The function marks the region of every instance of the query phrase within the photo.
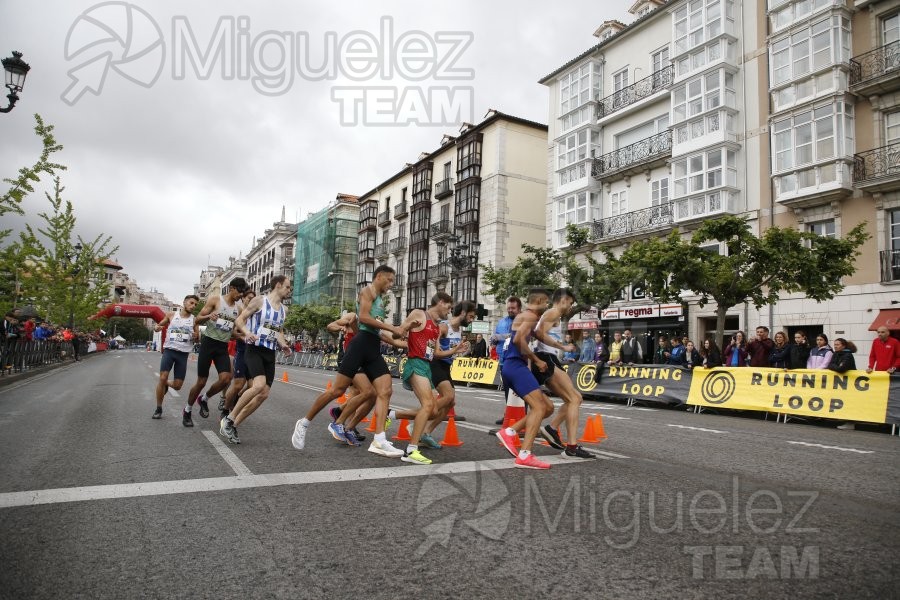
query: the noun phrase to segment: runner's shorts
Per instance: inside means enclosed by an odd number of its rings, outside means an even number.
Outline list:
[[[198,367],[197,371],[198,377],[205,378],[209,376],[210,368],[210,364],[213,363],[216,369],[217,373],[231,373],[231,360],[227,349],[228,343],[216,340],[204,335],[201,336],[200,347],[198,355]]]
[[[450,373],[451,365],[440,359],[436,359],[431,364],[432,380],[435,387],[445,381],[449,382],[452,387],[453,383]]]
[[[504,386],[513,390],[519,396],[523,398],[530,393],[540,389],[540,385],[531,372],[526,362],[518,357],[512,357],[505,360],[501,374]]]
[[[247,379],[247,368],[245,358],[246,344],[239,342],[237,346],[233,364],[233,375],[235,379]]]
[[[189,353],[179,351],[172,349],[165,349],[161,359],[160,372],[166,372],[171,371],[174,364],[174,380],[184,380],[186,375],[188,358]]]
[[[545,385],[553,375],[555,369],[562,369],[562,366],[557,355],[545,352],[535,352],[536,356],[547,364],[547,368],[546,371],[542,372],[533,363],[531,366],[531,371],[535,378],[541,385]]]
[[[271,349],[254,346],[247,346],[244,355],[244,359],[247,369],[248,380],[249,379],[265,375],[266,381],[266,385],[271,386],[274,380],[275,370],[275,361],[276,351]]]
[[[404,388],[408,389],[412,389],[409,379],[415,374],[423,377],[427,379],[433,390],[435,387],[432,377],[432,366],[437,363],[432,363],[421,358],[414,357],[407,360],[405,364],[402,377]]]
[[[360,331],[351,341],[338,368],[339,373],[351,379],[361,371],[372,381],[383,375],[390,376],[390,372],[380,352],[381,346],[380,337],[368,331]]]

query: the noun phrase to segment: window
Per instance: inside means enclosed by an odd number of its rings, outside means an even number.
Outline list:
[[[560,114],[566,114],[591,100],[591,75],[593,63],[587,63],[575,69],[564,75],[560,81]]]
[[[885,113],[885,145],[889,145],[900,142],[900,112]]]
[[[651,182],[651,206],[656,206],[667,203],[669,200],[669,178],[665,177]]]
[[[613,91],[617,92],[628,86],[628,72],[627,67],[619,72],[613,74]]]
[[[668,114],[666,114],[615,136],[614,140],[616,150],[645,139],[662,132],[668,129]]]
[[[900,252],[900,209],[894,209],[890,211],[890,248],[892,252]]]
[[[772,84],[776,86],[800,78],[809,73],[818,71],[824,68],[848,61],[850,57],[850,23],[848,18],[837,15],[833,15],[817,21],[808,27],[784,37],[771,44],[771,54],[770,59]]]
[[[450,179],[452,173],[451,168],[451,162],[449,161],[444,164],[443,171],[443,179],[448,180]]]
[[[572,134],[563,139],[559,144],[558,149],[558,168],[564,168],[586,158],[587,157],[588,131],[585,129]]]
[[[583,225],[599,218],[599,203],[598,198],[599,194],[595,193],[580,192],[557,200],[556,206],[556,218],[557,246],[566,246],[566,225],[571,224]]]
[[[827,220],[807,224],[807,231],[823,237],[832,238],[836,238],[835,221],[833,220]]]
[[[680,54],[698,46],[714,38],[723,32],[723,15],[728,22],[733,21],[733,2],[729,0],[692,0],[674,12],[674,30],[675,50],[676,54]]]
[[[714,150],[689,156],[673,163],[674,185],[674,197],[677,198],[694,194],[723,186],[737,187],[736,153],[732,150],[719,148]]]
[[[773,32],[780,30],[808,17],[814,13],[824,8],[832,6],[836,4],[845,4],[840,0],[796,0],[780,10],[773,10],[782,5],[788,3],[788,0],[770,0],[769,7],[773,12],[770,13],[770,27]]]
[[[610,215],[615,216],[623,214],[627,212],[627,190],[623,190],[618,192],[612,192],[610,195],[611,210]]]
[[[891,209],[889,213],[890,228],[889,233],[890,239],[886,259],[882,263],[882,281],[896,281],[900,280],[900,209]]]
[[[690,80],[683,85],[673,90],[673,123],[677,124],[698,115],[723,105],[735,108],[736,102],[735,83],[733,74],[720,69]]]
[[[852,153],[852,147],[846,147],[852,132],[852,106],[841,102],[818,107],[775,122],[772,129],[773,133],[774,155],[773,171],[777,173],[786,171],[798,166],[815,163]],[[846,134],[848,140],[841,140],[841,132]]]
[[[669,54],[669,48],[667,46],[653,53],[651,59],[651,66],[653,74],[654,73],[659,71],[670,65]]]
[[[882,44],[886,45],[900,40],[900,14],[895,14],[882,20]]]

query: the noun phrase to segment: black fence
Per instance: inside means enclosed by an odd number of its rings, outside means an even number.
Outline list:
[[[23,372],[43,366],[74,359],[74,350],[72,342],[52,340],[36,340],[28,341],[21,339],[3,341],[0,345],[0,376]],[[79,342],[79,355],[82,356],[87,353],[88,345],[83,342]]]

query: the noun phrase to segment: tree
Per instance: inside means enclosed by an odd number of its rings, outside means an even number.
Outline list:
[[[28,194],[34,192],[33,182],[39,182],[41,173],[56,177],[56,170],[67,170],[66,166],[50,161],[51,154],[61,151],[64,147],[57,143],[53,134],[54,125],[46,125],[39,114],[35,114],[36,125],[34,129],[36,134],[42,139],[43,149],[37,162],[31,167],[23,167],[19,169],[19,176],[14,179],[4,178],[3,181],[11,185],[9,189],[0,199],[0,216],[10,212],[22,215],[21,203]],[[0,237],[0,241],[8,233],[8,229]]]
[[[727,310],[749,300],[758,308],[778,302],[781,293],[801,292],[817,302],[830,299],[843,289],[842,278],[855,272],[855,260],[863,243],[870,237],[863,222],[840,239],[829,238],[791,228],[771,227],[760,237],[756,236],[745,219],[732,215],[705,221],[693,234],[690,240],[683,240],[677,228],[666,238],[655,238],[634,243],[622,256],[622,260],[645,280],[648,293],[662,301],[680,301],[684,290],[699,296],[699,306],[703,307],[711,300],[716,301],[716,340],[722,341]],[[724,242],[727,249],[725,256],[705,249],[713,242]]]
[[[320,331],[324,329],[330,323],[338,319],[341,314],[336,302],[328,302],[320,303],[299,305],[295,304],[290,305],[285,319],[284,330],[292,335],[296,336],[304,332],[313,338],[317,337]]]
[[[113,332],[117,335],[119,335],[132,343],[149,341],[152,337],[152,332],[144,324],[144,319],[132,318],[113,317],[107,320],[101,328],[106,331],[109,336],[114,337]]]

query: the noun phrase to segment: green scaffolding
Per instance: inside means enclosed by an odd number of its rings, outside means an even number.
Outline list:
[[[310,304],[321,303],[331,300],[344,304],[355,301],[355,269],[357,256],[358,216],[351,207],[338,203],[311,215],[298,225],[295,264],[293,300],[294,304]]]

